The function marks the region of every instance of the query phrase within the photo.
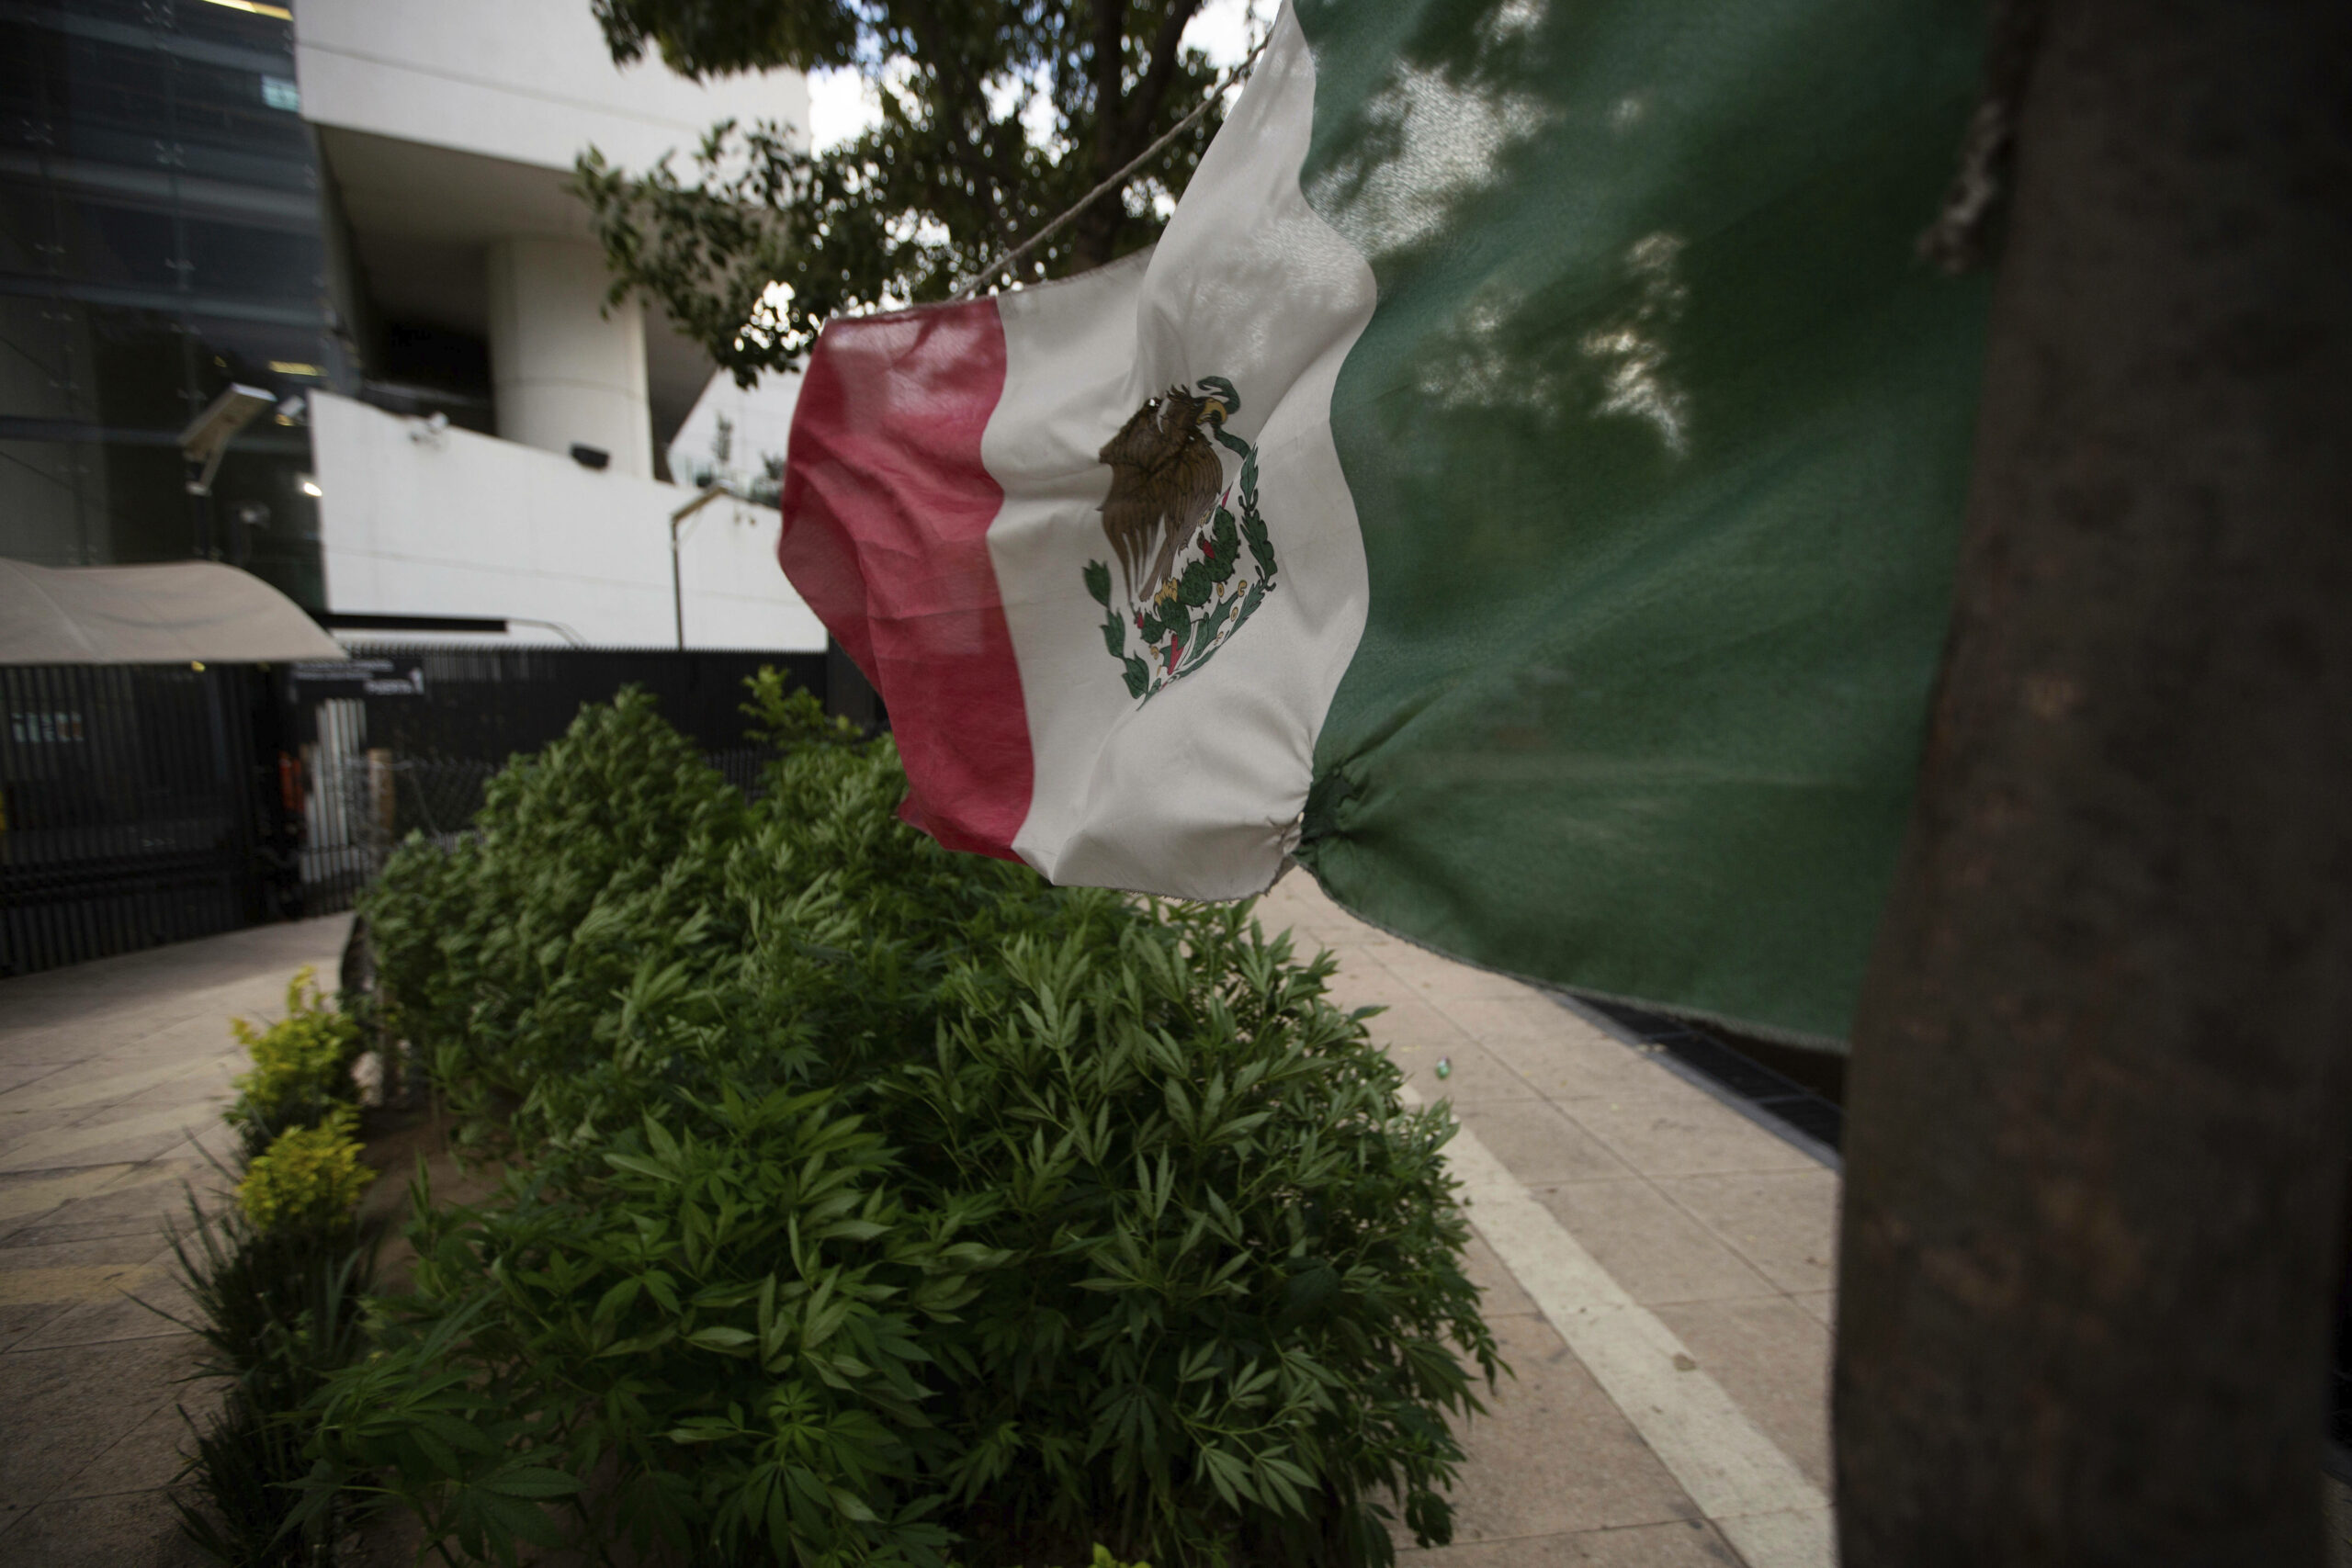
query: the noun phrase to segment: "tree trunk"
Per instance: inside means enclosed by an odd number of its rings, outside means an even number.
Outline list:
[[[2017,187],[1996,297],[1954,618],[1910,837],[1865,989],[1851,1062],[1835,1404],[1845,1568],[2217,1564],[2309,1568],[2322,1561],[2319,1459],[2335,1225],[2352,1119],[2352,6],[2342,0],[2052,0],[2018,130]]]

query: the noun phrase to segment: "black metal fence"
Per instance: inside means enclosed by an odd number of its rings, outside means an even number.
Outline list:
[[[741,788],[755,788],[763,756],[747,734],[742,682],[763,666],[780,666],[835,710],[873,724],[879,714],[853,670],[829,671],[827,656],[667,649],[467,649],[381,645],[355,648],[351,666],[52,666],[0,669],[0,976],[21,974],[276,919],[347,909],[391,848],[413,829],[444,837],[461,831],[481,806],[486,782],[514,753],[537,750],[561,734],[585,704],[607,701],[633,682]]]
[[[349,648],[356,662],[389,679],[336,682],[330,670],[317,682],[296,681],[318,698],[350,695],[365,704],[367,744],[408,758],[443,758],[502,762],[514,752],[537,750],[562,734],[585,703],[608,702],[624,684],[645,687],[668,722],[710,752],[736,750],[751,745],[741,707],[744,681],[767,665],[784,670],[797,683],[829,703],[842,694],[825,655],[647,649],[576,649],[548,646],[479,649],[354,643]]]
[[[16,974],[218,931],[296,911],[289,842],[277,821],[277,717],[267,679],[249,667],[139,666],[0,667],[0,975]]]

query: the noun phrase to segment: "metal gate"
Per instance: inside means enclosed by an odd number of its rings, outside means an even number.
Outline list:
[[[257,816],[269,799],[255,725],[272,712],[267,679],[247,666],[0,666],[0,975],[19,974],[239,927],[274,913],[272,893],[291,887],[268,862],[271,846]]]

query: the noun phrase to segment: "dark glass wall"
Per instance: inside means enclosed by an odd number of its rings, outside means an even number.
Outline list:
[[[311,388],[345,386],[351,375],[327,298],[318,160],[295,88],[291,21],[272,7],[179,0],[15,0],[0,8],[0,555],[54,566],[164,560],[204,555],[246,566],[306,605],[323,607],[309,444],[295,399]],[[222,465],[209,510],[186,492],[176,434],[232,380],[277,392],[288,412],[250,423]]]

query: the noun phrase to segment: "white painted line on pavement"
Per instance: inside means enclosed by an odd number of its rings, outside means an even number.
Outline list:
[[[1836,1559],[1829,1501],[1736,1404],[1664,1324],[1633,1299],[1465,1126],[1446,1147],[1476,1229],[1650,1449],[1752,1568],[1831,1568]],[[1406,1085],[1400,1094],[1408,1104],[1421,1104],[1421,1096]]]

